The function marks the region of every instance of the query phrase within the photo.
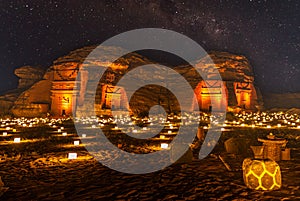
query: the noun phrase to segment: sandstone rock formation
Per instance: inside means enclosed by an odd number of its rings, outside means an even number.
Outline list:
[[[45,72],[45,70],[40,67],[26,66],[22,66],[24,67],[17,68],[14,72],[16,76],[20,78],[18,88],[27,88],[31,86],[42,78]]]
[[[14,103],[11,109],[11,113],[15,116],[20,117],[26,116],[25,117],[45,117],[50,108],[50,93],[52,82],[52,74],[51,72],[47,72],[43,77],[43,79],[38,81],[35,83],[28,89],[22,92],[14,102]]]
[[[19,88],[23,88],[30,85],[34,80],[42,79],[36,82],[27,90],[21,93],[15,101],[10,112],[15,116],[44,116],[50,112],[53,116],[68,115],[72,115],[72,104],[77,103],[79,107],[76,112],[81,113],[95,109],[97,114],[104,112],[113,108],[121,110],[126,110],[130,107],[131,111],[136,114],[146,114],[152,106],[159,104],[168,112],[178,112],[180,109],[175,97],[167,88],[171,86],[181,88],[181,83],[176,80],[171,81],[166,87],[154,85],[149,85],[141,88],[135,92],[129,102],[122,86],[118,84],[123,75],[139,66],[149,64],[154,64],[153,77],[161,82],[163,86],[165,78],[161,78],[162,73],[159,66],[145,57],[135,53],[129,53],[118,59],[111,66],[108,61],[124,51],[122,48],[114,47],[106,47],[98,52],[101,57],[97,57],[97,54],[90,54],[96,46],[89,46],[71,52],[67,55],[59,58],[48,69],[42,78],[40,76],[41,71],[36,70],[34,74],[32,68],[26,67],[16,70],[16,74],[21,78]],[[200,108],[206,111],[210,109],[211,99],[203,96],[205,88],[205,85],[220,82],[215,82],[216,77],[212,67],[215,64],[219,71],[222,78],[221,83],[223,83],[226,89],[226,97],[219,97],[221,106],[226,98],[229,108],[238,108],[252,110],[260,109],[262,106],[262,98],[259,91],[254,85],[254,81],[252,69],[246,57],[225,52],[212,52],[208,55],[213,59],[211,60],[208,56],[197,61],[195,67],[203,72],[202,77],[190,65],[185,65],[174,67],[169,74],[171,76],[177,72],[185,78],[198,95],[197,96]],[[149,79],[142,70],[131,78],[141,80],[145,80]],[[90,83],[98,83],[98,88],[95,98],[89,87]],[[99,73],[93,73],[93,69],[99,69],[106,67],[107,68],[100,80]],[[89,104],[91,105],[82,104],[86,101],[94,101],[97,105]],[[84,81],[78,84],[75,79]],[[202,80],[210,80],[206,83]],[[185,91],[181,90],[184,96]],[[189,109],[193,109],[193,104]],[[32,75],[27,75],[26,71],[30,74]]]
[[[14,70],[15,75],[20,78],[19,81],[18,88],[13,90],[8,91],[4,94],[0,96],[0,115],[4,116],[5,115],[10,115],[11,113],[11,108],[14,106],[15,102],[22,93],[23,92],[29,88],[38,81],[42,78],[45,72],[41,67],[25,66],[18,68]]]

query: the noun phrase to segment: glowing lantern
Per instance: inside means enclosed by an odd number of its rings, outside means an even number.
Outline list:
[[[82,134],[82,138],[86,138],[86,134]]]
[[[11,130],[14,132],[16,132],[16,129]]]
[[[168,144],[166,143],[161,143],[161,148],[164,149],[168,149]]]
[[[14,138],[14,143],[20,143],[21,139],[19,138]]]
[[[143,127],[142,130],[146,131],[147,129],[147,127]]]
[[[164,135],[160,135],[160,139],[165,139],[165,136]]]
[[[67,136],[67,132],[63,132],[62,134],[63,136]]]
[[[74,141],[74,145],[77,146],[80,144],[79,140],[75,140],[77,141]]]
[[[270,160],[262,160],[246,158],[243,162],[242,168],[243,170],[243,175],[244,181],[247,187],[251,189],[258,190],[275,190],[280,189],[281,185],[281,174],[279,165],[274,161]]]
[[[59,128],[57,132],[61,132],[61,128],[60,130]]]
[[[7,136],[7,132],[3,132],[3,136]]]
[[[134,133],[135,133],[139,132],[136,130],[131,131]]]
[[[169,129],[168,134],[172,134],[172,130],[171,132]]]
[[[77,159],[77,153],[68,153],[68,159]]]

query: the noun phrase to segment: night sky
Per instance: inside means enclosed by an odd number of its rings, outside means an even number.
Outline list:
[[[19,0],[0,0],[0,92],[17,87],[17,79],[12,72],[15,68],[25,65],[41,65],[45,67],[50,66],[52,61],[58,57],[66,54],[70,51],[87,45],[98,44],[115,35],[131,29],[153,27],[170,29],[186,35],[196,41],[208,51],[213,50],[220,50],[245,55],[250,61],[253,67],[257,84],[263,92],[300,92],[300,68],[299,64],[300,34],[300,13],[299,0],[238,0],[232,1],[220,0],[216,1],[212,0],[198,1],[194,0],[184,1],[166,0],[162,1],[148,0],[113,0],[109,1],[79,0],[46,1],[38,0],[25,1]]]

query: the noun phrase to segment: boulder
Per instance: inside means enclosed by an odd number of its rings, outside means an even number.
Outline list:
[[[42,78],[45,72],[45,70],[40,67],[26,66],[22,66],[24,67],[17,68],[14,72],[16,76],[20,78],[19,81],[18,88],[28,88]]]
[[[35,83],[28,89],[21,93],[15,101],[11,109],[11,112],[14,116],[19,117],[42,117],[46,116],[49,111],[51,102],[51,89],[53,78],[53,72],[50,71],[45,74],[43,80],[41,80]]]

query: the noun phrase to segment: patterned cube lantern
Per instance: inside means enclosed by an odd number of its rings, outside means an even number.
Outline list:
[[[281,188],[281,174],[279,165],[274,161],[273,160],[265,159],[254,159],[246,158],[243,162],[242,168],[243,170],[243,175],[244,181],[247,187],[251,189],[258,190],[276,190]]]

